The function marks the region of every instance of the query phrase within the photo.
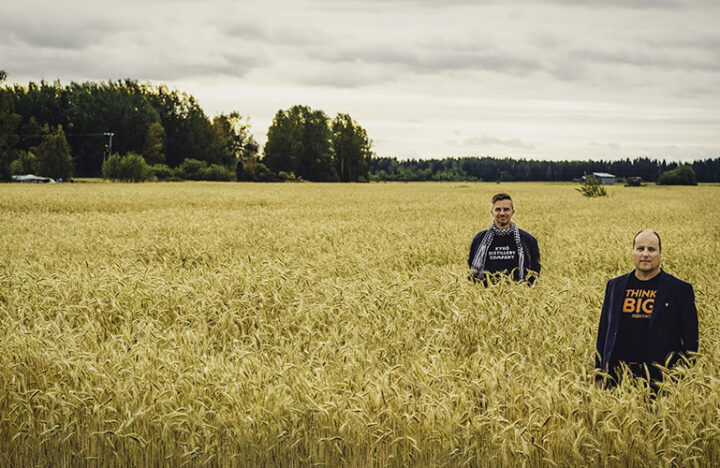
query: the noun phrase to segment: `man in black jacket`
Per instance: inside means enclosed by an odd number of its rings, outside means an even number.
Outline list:
[[[690,359],[698,347],[698,322],[692,286],[661,270],[661,238],[655,231],[643,230],[634,237],[632,255],[635,266],[635,271],[610,280],[607,285],[600,320],[596,348],[596,368],[610,375],[609,386],[616,383],[621,363],[625,364],[634,376],[649,378],[651,386],[656,389],[655,383],[662,379],[662,374],[656,365],[671,367],[681,358]],[[598,388],[602,386],[603,378],[599,374],[595,381]]]
[[[487,280],[487,273],[500,273],[510,275],[517,281],[525,281],[532,284],[540,273],[540,255],[537,240],[529,233],[516,227],[511,220],[515,212],[511,196],[502,192],[493,196],[491,211],[494,221],[490,228],[476,234],[472,242],[468,258],[468,265],[474,271],[471,278],[477,281]]]

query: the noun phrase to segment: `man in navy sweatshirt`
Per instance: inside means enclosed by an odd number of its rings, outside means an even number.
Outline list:
[[[690,361],[698,348],[698,322],[693,287],[660,269],[661,255],[661,238],[655,231],[643,230],[634,237],[632,255],[635,266],[635,271],[610,280],[607,284],[600,320],[596,348],[596,368],[610,376],[606,383],[610,386],[616,385],[623,363],[634,376],[648,379],[653,389],[662,378],[662,373],[657,365],[671,367],[680,360]],[[597,375],[595,383],[599,389],[603,384],[603,376]]]
[[[530,233],[519,228],[511,221],[515,212],[513,202],[509,194],[499,193],[492,197],[491,213],[494,219],[493,223],[489,229],[477,233],[471,244],[468,260],[468,266],[474,271],[471,279],[478,281],[487,280],[487,273],[499,273],[510,275],[517,281],[526,281],[531,285],[540,273],[540,254],[537,241]]]

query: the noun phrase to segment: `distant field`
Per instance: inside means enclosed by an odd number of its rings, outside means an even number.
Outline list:
[[[0,185],[0,466],[107,466],[214,465],[259,466],[338,465],[551,466],[707,466],[720,464],[720,186],[609,188],[609,197],[585,200],[570,184],[513,183],[263,184],[214,183]],[[664,393],[653,405],[641,388],[628,383],[613,392],[592,389],[594,343],[605,283],[609,278],[631,270],[631,236],[644,227],[661,233],[665,269],[695,286],[699,313],[701,357],[678,383],[664,383]],[[466,254],[474,233],[490,225],[489,198],[498,191],[508,191],[516,201],[516,224],[537,236],[542,254],[543,275],[535,288],[503,283],[485,290],[467,281]]]

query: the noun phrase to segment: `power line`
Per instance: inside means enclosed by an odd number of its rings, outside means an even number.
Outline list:
[[[106,132],[104,133],[73,133],[75,134],[66,133],[65,136],[70,136],[74,137],[79,136],[114,136],[114,133]],[[28,137],[43,137],[47,135],[48,134],[18,134],[19,136]]]
[[[108,142],[105,146],[105,150],[106,150],[103,154],[103,163],[104,165],[107,155],[112,154],[112,141],[114,134],[113,132],[104,132],[102,133],[80,133],[70,134],[66,133],[65,136],[68,137],[93,136],[101,136],[109,138]],[[44,137],[48,134],[18,134],[18,136],[23,137]]]

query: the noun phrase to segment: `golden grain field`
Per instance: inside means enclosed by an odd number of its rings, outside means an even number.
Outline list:
[[[191,183],[0,185],[0,466],[580,466],[707,466],[720,464],[720,186],[609,188],[609,197],[586,200],[569,184],[509,183],[257,184]],[[695,285],[700,325],[700,355],[694,368],[681,370],[680,382],[664,382],[661,396],[652,403],[643,387],[627,382],[613,391],[593,389],[593,354],[600,308],[606,280],[631,270],[630,250],[634,233],[651,227],[662,235],[664,269]],[[516,223],[537,236],[542,254],[543,274],[535,287],[504,283],[485,289],[467,281],[466,254],[474,233],[490,225],[489,198],[498,191],[509,191],[516,203]]]

